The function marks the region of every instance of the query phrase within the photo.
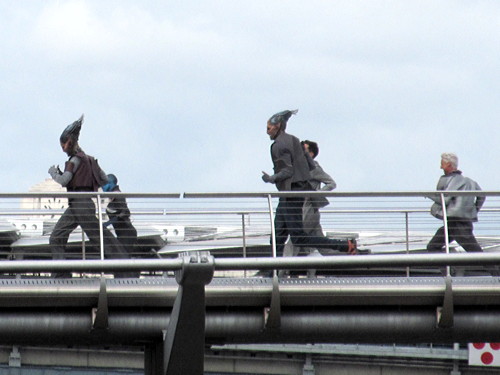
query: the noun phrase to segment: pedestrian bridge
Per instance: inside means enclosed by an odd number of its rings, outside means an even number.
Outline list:
[[[201,228],[201,216],[213,228],[231,227],[227,216],[237,217],[239,231],[226,230],[222,239],[217,232],[197,231],[201,237],[195,240],[170,238],[156,253],[161,257],[124,260],[104,259],[104,249],[95,257],[57,261],[46,260],[42,251],[38,260],[9,256],[0,262],[0,273],[5,276],[0,281],[0,345],[128,345],[145,347],[146,374],[202,374],[205,346],[233,343],[386,343],[390,344],[500,342],[500,280],[496,274],[496,267],[500,262],[497,239],[492,233],[497,226],[496,192],[481,192],[492,197],[490,206],[485,207],[485,227],[476,229],[478,238],[487,251],[483,253],[463,253],[453,244],[447,244],[445,254],[422,254],[423,232],[430,233],[442,223],[428,216],[422,197],[431,193],[340,194],[326,193],[334,207],[324,214],[324,226],[350,233],[358,226],[360,246],[370,250],[359,256],[298,257],[276,258],[273,244],[252,244],[256,237],[269,238],[274,199],[281,194],[230,196],[230,203],[218,195],[150,196],[127,195],[131,207],[143,205],[149,199],[174,200],[178,204],[193,204],[191,200],[202,199],[205,206],[200,210],[187,209],[175,211],[175,218],[187,216]],[[167,216],[168,209],[144,207],[131,210],[139,219],[133,222],[138,226],[158,220],[155,216]],[[238,210],[231,206],[233,200],[242,203],[241,199],[264,201],[269,208]],[[15,211],[11,208],[3,211],[6,218],[16,215],[57,215],[58,212],[33,212],[32,208]],[[140,279],[112,279],[108,274],[121,271],[141,271]],[[47,274],[64,271],[83,276],[69,279],[51,279]],[[380,232],[387,227],[385,242],[373,242],[373,236],[363,237],[363,233]],[[23,238],[16,228],[16,237],[10,245],[3,245],[4,252],[12,251],[14,242]],[[43,250],[44,233],[30,237]],[[305,278],[303,270],[319,270],[317,278]],[[222,240],[227,244],[210,249],[206,242]],[[278,278],[279,270],[288,270],[296,277]],[[254,274],[258,271],[272,271],[271,277],[259,277]],[[169,222],[167,228],[180,227],[178,222]],[[85,248],[85,238],[80,238],[80,248]],[[170,244],[177,246],[177,251],[169,251]],[[213,210],[213,203],[225,209]],[[404,235],[395,242],[396,233]],[[20,198],[8,196],[4,201]],[[257,226],[258,233],[248,230]],[[268,219],[253,219],[253,215]]]

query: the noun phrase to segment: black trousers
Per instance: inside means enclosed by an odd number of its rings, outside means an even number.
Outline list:
[[[118,219],[112,223],[115,232],[118,240],[129,254],[133,256],[136,251],[137,244],[138,242],[138,238],[137,231],[129,219]]]
[[[469,220],[464,220],[449,218],[448,221],[448,228],[449,242],[454,240],[464,248],[468,252],[483,252],[473,234],[473,223]],[[442,252],[445,245],[444,227],[440,227],[437,231],[434,236],[427,245],[427,250],[431,252]]]
[[[344,252],[348,252],[348,244],[347,240],[330,239],[324,236],[308,235],[303,228],[303,213],[304,197],[295,197],[291,198],[280,198],[276,211],[275,222],[276,252],[278,256],[282,256],[286,240],[290,235],[292,243],[296,246],[304,246],[317,248],[337,250]]]
[[[58,260],[65,259],[65,249],[70,233],[79,225],[87,236],[92,246],[99,248],[100,244],[100,236],[99,221],[95,214],[95,205],[91,198],[72,198],[69,203],[69,206],[57,222],[51,234],[49,242],[54,260]],[[103,227],[104,250],[106,258],[123,259],[129,258],[128,254],[118,240],[112,234],[109,230]]]

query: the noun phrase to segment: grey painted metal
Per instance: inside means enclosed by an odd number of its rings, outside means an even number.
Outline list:
[[[54,198],[78,198],[87,197],[95,198],[99,194],[103,198],[117,197],[124,196],[130,198],[171,198],[176,199],[181,198],[182,194],[180,193],[134,193],[130,192],[126,193],[118,192],[71,192],[41,192],[39,193],[0,193],[0,199],[5,198],[43,198],[47,197]]]
[[[242,234],[242,244],[243,258],[245,258],[247,257],[246,246],[246,232],[245,217],[245,213],[241,213]]]
[[[52,288],[52,295],[37,294],[36,280],[12,280],[11,285],[31,289],[31,293],[10,305],[2,303],[9,298],[8,292],[1,300],[4,310],[0,312],[0,344],[18,345],[80,344],[163,345],[165,329],[173,335],[172,316],[183,325],[194,324],[195,317],[202,318],[206,304],[204,323],[206,343],[334,343],[405,343],[434,342],[438,343],[500,341],[498,318],[500,311],[500,279],[486,277],[449,279],[453,284],[453,325],[440,325],[439,316],[436,312],[446,297],[447,286],[443,278],[353,279],[340,279],[280,280],[279,285],[279,324],[269,327],[266,323],[266,311],[276,286],[270,279],[215,279],[206,288],[205,303],[200,303],[202,288],[199,283],[208,281],[210,264],[205,267],[195,262],[196,266],[204,267],[202,273],[206,278],[198,279],[195,296],[177,295],[176,281],[158,278],[154,280],[108,280],[106,288],[108,311],[106,330],[96,330],[93,312],[102,291],[99,280],[71,280],[42,284]],[[175,336],[187,338],[192,342],[204,329],[193,326],[194,332],[183,330],[184,334]],[[175,312],[175,299],[188,303]],[[2,283],[0,291],[5,292],[7,283]],[[79,294],[79,286],[87,292]],[[186,343],[176,346],[186,349]]]
[[[211,281],[214,273],[213,258],[207,254],[199,254],[195,255],[185,255],[182,270],[177,272],[176,279],[179,284],[179,289],[172,310],[165,340],[162,344],[164,351],[162,373],[169,375],[203,375],[205,347],[205,285]]]
[[[265,329],[272,331],[280,329],[281,323],[281,300],[279,284],[278,277],[275,272],[272,277],[272,286],[271,299],[269,308],[265,307],[264,309],[265,317]]]
[[[270,210],[184,210],[180,211],[163,209],[151,210],[136,209],[131,212],[132,215],[145,216],[156,216],[160,215],[165,216],[176,216],[215,215],[247,215],[268,214]],[[322,213],[348,214],[352,213],[363,214],[380,214],[399,213],[404,214],[429,213],[428,209],[397,208],[395,209],[345,209],[336,208],[332,209],[321,209]],[[0,216],[52,216],[62,214],[65,210],[56,210],[54,209],[49,211],[40,209],[41,210],[3,211],[0,212]],[[496,213],[500,212],[500,209],[490,208],[482,208],[480,213]]]
[[[448,229],[447,214],[445,196],[442,192],[440,195],[442,209],[443,211],[443,223],[445,242],[445,253],[448,254],[450,253],[449,244],[449,238],[448,233],[449,233]],[[450,266],[448,264],[446,267],[446,275],[449,276],[451,272]]]
[[[452,253],[448,254],[413,254],[348,256],[310,257],[260,258],[222,258],[214,259],[215,270],[283,269],[304,269],[313,268],[336,269],[378,267],[435,266],[450,266],[495,265],[500,264],[500,253]],[[70,260],[0,261],[0,273],[46,272],[63,271],[86,272],[141,271],[160,271],[179,270],[182,265],[182,259],[144,259],[122,260]]]
[[[164,375],[164,353],[163,342],[161,343],[149,343],[145,345],[144,352],[144,375]]]
[[[295,197],[299,196],[308,197],[322,196],[327,197],[409,197],[421,197],[425,198],[436,195],[436,191],[403,191],[381,192],[344,192],[322,191],[280,192],[274,191],[272,192],[249,192],[229,193],[225,192],[221,193],[191,192],[193,193],[186,192],[182,194],[182,198],[209,198],[213,199],[230,198],[265,198],[269,195],[273,197]],[[479,194],[482,196],[500,196],[500,191],[456,191],[448,190],[443,192],[446,195],[452,195],[456,196],[461,195],[471,195],[475,196]]]
[[[460,348],[455,345],[449,347],[443,346],[435,347],[431,345],[422,347],[408,346],[350,344],[325,344],[307,345],[285,344],[278,345],[274,344],[241,344],[239,345],[218,345],[212,346],[212,350],[229,351],[246,351],[256,353],[261,352],[266,353],[270,352],[283,353],[293,353],[317,355],[318,354],[332,354],[354,356],[375,356],[379,358],[417,358],[431,360],[439,359],[468,361],[468,349]]]
[[[269,307],[272,299],[273,288],[279,291],[279,303],[280,307],[305,307],[322,306],[326,307],[349,306],[426,306],[437,307],[442,306],[447,289],[445,279],[441,277],[370,277],[362,278],[336,277],[334,278],[302,279],[281,279],[274,285],[271,278],[250,278],[244,279],[216,278],[205,287],[206,295],[205,302],[208,308],[230,307],[263,309]],[[99,306],[98,302],[105,292],[107,309],[126,308],[172,308],[179,287],[174,278],[148,277],[140,279],[115,279],[105,280],[105,289],[99,278],[62,280],[56,279],[10,279],[0,280],[0,305],[6,308],[84,308],[88,310]],[[453,288],[453,306],[483,307],[500,305],[500,279],[496,277],[452,277],[451,281]]]
[[[274,220],[272,203],[272,199],[271,194],[267,196],[269,210],[269,214],[271,233],[271,237],[272,257],[276,258],[277,253],[276,240],[275,225]]]
[[[270,269],[284,269],[288,268],[293,269],[315,268],[336,269],[378,267],[434,266],[442,266],[449,265],[453,266],[464,265],[491,265],[500,264],[500,253],[459,253],[453,254],[416,254],[366,255],[353,256],[345,255],[325,257],[298,257],[272,258],[222,259],[224,258],[215,259],[215,266],[216,270]]]
[[[455,308],[454,326],[446,329],[436,328],[436,311],[433,307],[389,308],[374,307],[368,308],[339,307],[334,309],[282,309],[280,329],[271,332],[261,329],[264,325],[264,315],[261,309],[224,309],[214,310],[210,309],[206,312],[205,329],[206,343],[338,343],[420,343],[424,342],[443,343],[498,342],[500,335],[500,327],[498,323],[500,308]],[[86,311],[0,311],[0,344],[17,345],[63,345],[67,344],[82,345],[140,345],[161,342],[163,333],[170,320],[170,310],[132,310],[110,311],[109,320],[109,328],[103,335],[91,330],[92,325],[90,313]]]
[[[497,322],[500,311],[498,279],[488,278],[497,284],[475,283],[467,280],[462,286],[459,280],[451,279],[447,282],[414,283],[396,279],[394,285],[381,282],[377,284],[368,279],[340,280],[346,284],[317,284],[289,283],[275,279],[273,283],[265,279],[243,286],[236,284],[206,286],[207,311],[205,316],[206,338],[210,342],[424,342],[500,341],[500,329]],[[170,302],[178,294],[167,287],[161,291],[134,280],[106,282],[106,294],[109,306],[107,330],[92,330],[93,324],[92,310],[99,299],[92,287],[84,292],[80,288],[79,281],[67,280],[65,284],[57,282],[38,288],[40,293],[29,303],[27,298],[12,302],[15,306],[0,312],[0,342],[45,344],[50,343],[115,343],[135,345],[163,343],[166,327],[177,319],[187,319],[185,313],[177,313]],[[412,255],[343,256],[316,258],[289,258],[215,259],[211,270],[296,269],[318,268],[335,269],[386,267],[472,265],[500,264],[500,254],[422,254]],[[145,270],[150,271],[178,271],[186,266],[186,259],[158,260],[39,261],[0,262],[0,272],[42,272],[65,271],[92,272]],[[385,193],[299,193],[184,194],[183,198],[236,198],[251,197],[268,199],[285,196],[380,197],[414,196],[420,197],[436,193],[417,192]],[[267,331],[264,310],[273,299],[273,292],[279,296],[279,326]],[[452,306],[445,315],[452,318],[453,325],[439,325],[436,308]],[[478,194],[476,192],[445,192],[456,195]],[[60,197],[81,195],[96,197],[92,194],[65,194]],[[0,287],[0,298],[7,300],[3,295],[4,288]],[[59,195],[43,193],[37,195],[42,197]],[[140,194],[141,198],[152,197],[156,195]],[[15,196],[34,197],[36,193]],[[271,218],[273,210],[270,204],[269,214]],[[155,196],[167,198],[163,193]],[[129,197],[134,194],[120,194]]]
[[[102,213],[101,201],[101,197],[98,193],[96,200],[97,200],[97,213],[99,225],[99,230],[100,236],[99,234],[100,244],[100,259],[103,260],[104,258],[104,243],[103,230],[104,230],[103,226]]]
[[[217,198],[267,198],[267,196],[278,197],[309,196],[342,197],[421,197],[436,196],[436,190],[430,191],[396,191],[386,192],[382,191],[378,192],[336,192],[330,191],[326,192],[320,191],[288,192],[280,192],[276,191],[264,192],[238,192],[234,193],[226,192],[217,193],[203,192],[165,193],[103,192],[73,192],[69,193],[65,192],[16,193],[0,193],[0,199],[5,198],[34,198],[53,197],[57,198],[74,197],[95,197],[98,193],[102,198],[122,196],[132,198],[171,198],[175,199],[184,198],[208,198],[212,199]],[[482,196],[500,196],[500,191],[456,191],[448,190],[443,193],[449,195],[471,195],[475,196],[479,194]]]
[[[97,307],[92,309],[93,323],[93,329],[98,329],[103,330],[108,328],[108,318],[109,314],[108,301],[108,297],[105,280],[102,277],[100,281],[100,286]]]
[[[437,311],[437,324],[439,328],[449,328],[453,327],[454,321],[454,315],[453,317],[454,310],[453,293],[452,284],[452,280],[450,275],[445,276],[445,287],[446,285],[443,302],[442,308],[438,306]]]

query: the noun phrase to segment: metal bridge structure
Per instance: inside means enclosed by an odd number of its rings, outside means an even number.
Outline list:
[[[277,258],[273,240],[268,247],[268,256],[252,256],[251,237],[245,238],[248,223],[243,217],[252,213],[267,215],[265,237],[272,233],[273,199],[284,193],[225,194],[224,198],[264,199],[270,210],[238,210],[227,206],[222,210],[203,209],[197,215],[205,214],[212,226],[227,226],[227,222],[214,222],[222,214],[242,216],[241,233],[226,255],[214,236],[217,252],[198,246],[201,240],[175,243],[184,251],[170,252],[168,240],[162,257],[153,259],[141,258],[124,260],[104,259],[104,251],[95,259],[52,260],[7,258],[0,262],[0,273],[6,276],[0,282],[0,345],[24,346],[75,345],[93,346],[100,345],[144,347],[144,374],[203,374],[206,347],[228,344],[326,344],[333,343],[356,344],[446,344],[500,341],[500,279],[494,271],[500,262],[497,239],[491,234],[497,224],[494,219],[498,211],[494,198],[485,210],[487,218],[482,239],[490,247],[483,253],[454,252],[453,244],[446,242],[446,253],[432,254],[412,250],[410,244],[414,243],[409,215],[423,215],[424,208],[412,203],[407,207],[385,207],[389,198],[395,198],[400,206],[402,197],[424,197],[431,192],[412,193],[344,194],[325,193],[332,200],[341,197],[351,199],[368,198],[368,203],[350,202],[348,208],[338,207],[340,221],[351,220],[349,225],[372,226],[378,230],[384,225],[383,215],[396,215],[401,219],[403,252],[368,252],[355,256],[291,257]],[[93,276],[83,278],[53,279],[44,275],[51,272],[69,272]],[[135,279],[112,279],[106,273],[141,271],[142,277]],[[221,199],[223,195],[203,194],[184,195],[183,199]],[[300,272],[307,269],[324,270],[326,274],[313,278],[306,277]],[[417,219],[416,224],[419,233],[429,225],[427,219]],[[297,271],[297,277],[278,277],[280,270]],[[360,223],[344,217],[350,215],[370,215]],[[271,277],[256,277],[255,270],[272,271]],[[383,208],[373,206],[373,197],[383,198]],[[155,198],[178,200],[181,196],[170,195]],[[142,208],[143,215],[152,215],[151,207]],[[166,209],[179,215],[185,215],[187,211]],[[243,252],[237,257],[232,255],[235,247]],[[500,195],[496,192],[481,192],[492,197]],[[454,269],[466,270],[459,275],[452,273]],[[128,199],[145,196],[129,194]],[[377,245],[390,247],[388,242]],[[440,222],[432,222],[436,228]]]

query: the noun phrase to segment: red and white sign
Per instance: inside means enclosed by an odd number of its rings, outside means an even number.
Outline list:
[[[493,367],[500,366],[500,343],[474,343],[468,344],[469,356],[469,366],[488,366]]]

